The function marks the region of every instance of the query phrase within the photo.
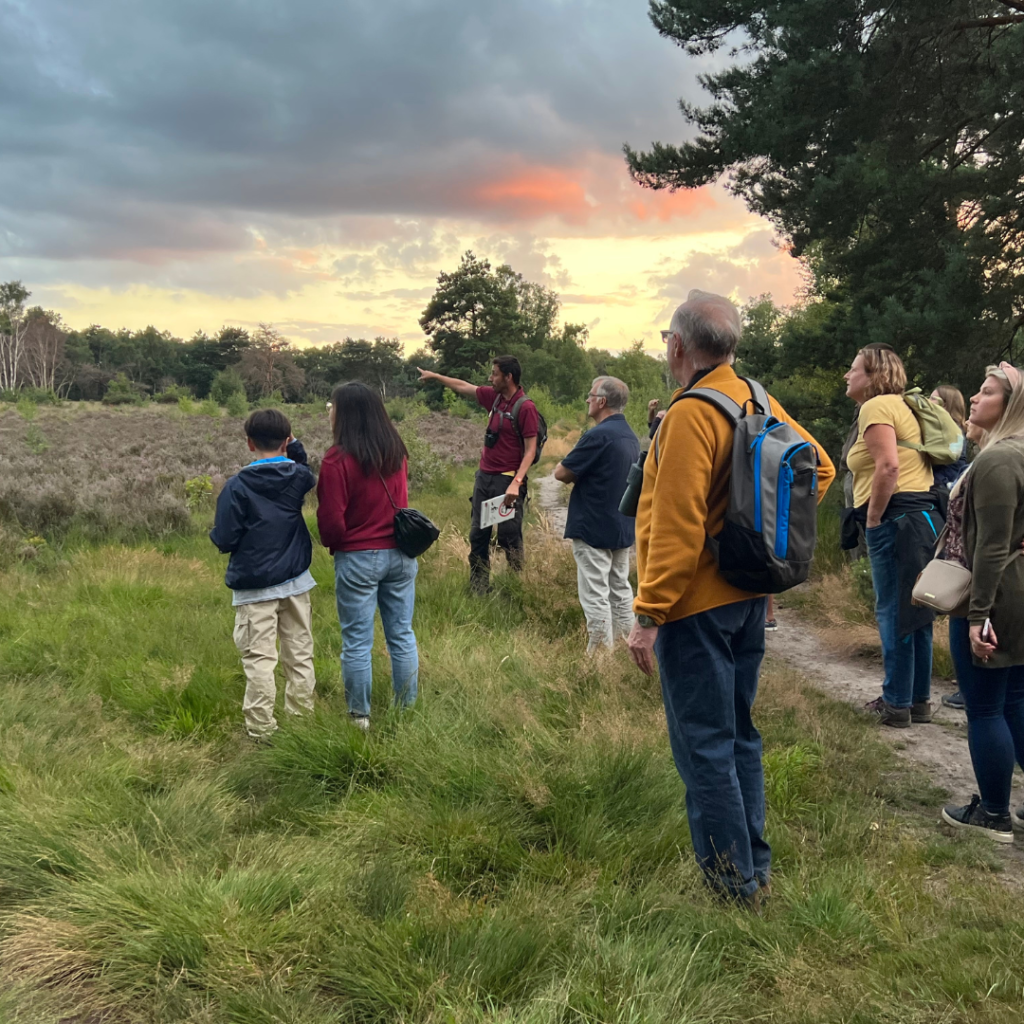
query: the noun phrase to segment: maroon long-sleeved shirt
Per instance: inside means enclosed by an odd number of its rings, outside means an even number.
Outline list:
[[[407,465],[404,461],[401,470],[384,480],[375,472],[367,477],[353,457],[334,446],[327,452],[321,464],[317,487],[319,505],[317,515],[321,543],[332,552],[387,549],[395,548],[394,525],[395,507],[404,509],[408,504]]]

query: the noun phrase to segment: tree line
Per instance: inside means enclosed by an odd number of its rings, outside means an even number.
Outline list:
[[[506,264],[495,267],[468,251],[455,270],[439,274],[437,288],[419,319],[427,344],[407,357],[399,339],[380,337],[371,340],[347,338],[333,343],[298,348],[269,323],[251,330],[226,325],[213,335],[201,331],[185,341],[153,326],[135,331],[94,325],[71,331],[57,313],[27,304],[31,293],[18,280],[0,285],[0,393],[17,394],[29,388],[70,400],[121,402],[192,397],[226,403],[233,394],[254,402],[272,397],[285,402],[305,402],[325,399],[336,384],[358,379],[377,387],[385,398],[409,396],[421,392],[430,405],[444,406],[441,388],[420,387],[418,366],[483,383],[495,354],[514,354],[520,359],[528,385],[544,389],[556,403],[581,401],[595,375],[613,373],[645,393],[663,393],[668,386],[664,362],[645,353],[639,340],[624,354],[587,348],[588,333],[584,324],[559,324],[559,297],[552,289],[527,280]]]

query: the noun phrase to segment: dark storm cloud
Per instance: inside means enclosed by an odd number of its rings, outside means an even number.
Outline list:
[[[232,251],[247,243],[249,225],[261,218],[325,218],[353,213],[522,219],[548,212],[583,217],[587,198],[571,171],[592,154],[616,155],[623,141],[643,145],[653,138],[675,138],[684,128],[674,104],[679,92],[693,92],[691,64],[656,34],[646,17],[646,0],[509,0],[491,5],[469,0],[92,0],[0,0],[0,34],[6,41],[0,69],[0,256],[155,258],[159,252]]]

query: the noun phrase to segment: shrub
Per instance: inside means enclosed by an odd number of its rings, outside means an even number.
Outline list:
[[[280,391],[274,391],[271,395],[255,400],[251,405],[251,409],[276,408],[285,404],[285,399]]]
[[[236,392],[229,395],[225,403],[226,410],[229,416],[236,417],[246,417],[250,408],[244,392]]]
[[[198,412],[202,415],[214,417],[220,417],[221,413],[220,405],[211,398],[208,398],[199,403]]]
[[[62,401],[61,397],[51,390],[27,386],[22,387],[0,391],[0,402],[12,404],[20,404],[23,400],[36,405],[59,405]]]
[[[213,492],[212,480],[210,475],[203,475],[191,478],[185,481],[185,499],[186,507],[190,513],[195,512],[204,506],[208,504]]]
[[[182,398],[187,399],[191,399],[191,393],[187,387],[173,384],[153,396],[153,401],[163,404],[177,404]]]
[[[128,379],[124,373],[120,373],[110,382],[101,402],[106,405],[136,405],[141,403],[144,397],[134,383]]]
[[[214,379],[210,389],[210,398],[220,405],[226,405],[232,396],[238,394],[245,398],[245,387],[241,377],[235,369],[231,368],[219,372]]]
[[[186,415],[193,415],[196,411],[196,404],[190,397],[183,395],[178,398],[177,404],[179,411]]]

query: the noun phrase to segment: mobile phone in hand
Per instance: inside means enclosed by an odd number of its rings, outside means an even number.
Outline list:
[[[986,618],[981,631],[981,639],[987,643],[991,643],[992,631],[992,625],[990,619]]]

